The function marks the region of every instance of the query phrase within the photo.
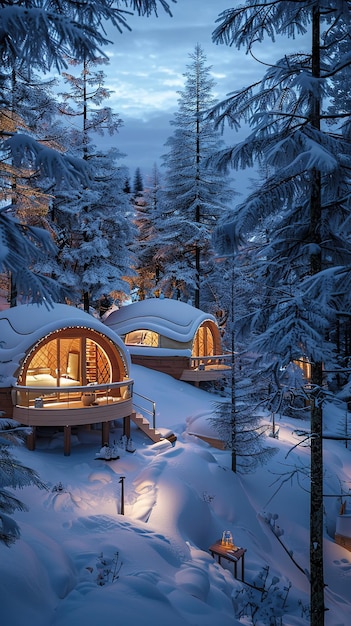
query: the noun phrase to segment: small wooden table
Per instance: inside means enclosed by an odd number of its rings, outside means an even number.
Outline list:
[[[241,579],[244,583],[244,560],[246,549],[244,548],[233,546],[226,546],[221,543],[221,540],[219,540],[209,547],[209,551],[213,557],[218,556],[218,563],[221,564],[221,558],[223,558],[234,564],[234,577],[237,578],[237,567],[238,561],[241,561]]]

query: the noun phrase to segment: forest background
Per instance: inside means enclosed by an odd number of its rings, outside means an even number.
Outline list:
[[[2,40],[1,174],[2,192],[0,215],[1,263],[11,306],[30,300],[63,301],[102,311],[110,297],[119,305],[125,297],[166,297],[183,299],[215,314],[223,331],[225,344],[236,357],[230,392],[227,409],[234,469],[243,428],[238,416],[252,414],[257,403],[275,412],[288,392],[292,394],[291,411],[307,411],[311,422],[306,435],[311,448],[311,532],[310,543],[312,624],[323,624],[323,403],[348,385],[350,345],[350,99],[350,3],[344,0],[301,2],[248,2],[223,12],[214,32],[214,41],[243,50],[256,58],[256,44],[282,36],[308,35],[306,48],[280,56],[274,64],[264,64],[263,78],[237,90],[219,103],[212,98],[213,84],[201,45],[196,44],[187,69],[164,159],[165,172],[161,179],[157,165],[145,190],[139,170],[132,184],[117,149],[102,150],[95,141],[96,134],[114,134],[122,121],[104,102],[109,95],[103,72],[106,21],[119,30],[127,28],[129,8],[147,17],[159,10],[170,12],[170,2],[145,0],[112,2],[102,0],[82,6],[70,0],[42,2],[1,2]],[[245,200],[237,202],[228,180],[228,170],[255,167],[259,176]],[[232,147],[220,146],[220,129],[227,124],[235,129],[246,124],[249,133]],[[52,98],[53,83],[41,77],[56,67],[65,83],[58,97]],[[301,364],[308,364],[308,385],[304,379]]]

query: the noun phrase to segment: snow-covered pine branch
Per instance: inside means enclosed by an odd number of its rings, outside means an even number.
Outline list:
[[[39,169],[42,175],[47,178],[54,180],[59,187],[64,186],[74,187],[80,184],[87,185],[89,180],[89,173],[87,163],[82,159],[76,158],[68,153],[63,153],[49,146],[39,142],[28,134],[20,133],[15,133],[4,141],[4,150],[8,149],[10,155],[16,168],[32,163],[34,167]]]

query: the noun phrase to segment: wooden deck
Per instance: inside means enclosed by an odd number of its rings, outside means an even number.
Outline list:
[[[176,441],[176,437],[172,432],[165,429],[155,429],[154,401],[137,394],[138,398],[142,398],[151,404],[152,410],[138,406],[142,410],[146,410],[153,418],[153,427],[142,414],[136,413],[133,398],[133,379],[125,379],[119,382],[66,388],[60,387],[50,387],[16,386],[8,391],[8,398],[13,404],[11,408],[12,418],[24,426],[31,427],[31,431],[27,438],[27,445],[29,449],[34,450],[36,445],[36,432],[38,427],[63,431],[64,435],[64,454],[69,456],[71,448],[71,431],[73,427],[89,426],[93,424],[101,424],[102,445],[107,445],[109,440],[110,422],[117,420],[123,420],[123,434],[130,438],[130,425],[131,419],[155,444],[166,438],[172,444]]]
[[[84,406],[81,400],[66,402],[57,402],[49,403],[41,408],[17,406],[13,406],[13,419],[27,426],[74,426],[87,424],[102,423],[120,419],[131,415],[133,411],[133,404],[131,398],[126,399],[114,398],[115,402],[95,404]]]
[[[215,367],[213,366],[205,366],[202,370],[201,368],[193,369],[187,369],[183,371],[180,380],[188,382],[205,382],[212,381],[220,379],[229,372],[231,368],[225,365],[220,365]]]
[[[214,381],[222,378],[232,369],[228,362],[231,355],[224,355],[204,357],[159,356],[145,355],[139,354],[131,354],[131,359],[134,364],[143,366],[169,375],[176,379],[188,382],[193,382],[198,383],[203,382]]]
[[[32,406],[28,407],[19,406],[15,406],[13,412],[13,418],[22,424],[31,427],[31,433],[27,438],[27,447],[31,450],[35,450],[36,444],[36,433],[37,427],[54,427],[58,429],[63,429],[64,437],[64,455],[69,456],[71,452],[71,433],[72,427],[87,426],[93,424],[101,424],[101,446],[105,445],[109,442],[110,424],[113,420],[123,419],[123,432],[129,439],[130,435],[130,417],[133,411],[132,397],[126,399],[117,399],[113,402],[107,403],[93,404],[85,407],[81,401],[59,402],[47,403],[49,404],[40,408]]]
[[[162,372],[171,376],[179,380],[183,371],[188,368],[190,359],[188,357],[168,356],[158,356],[156,353],[155,356],[138,354],[131,354],[131,359],[133,364],[143,366],[153,370]]]
[[[53,427],[57,429],[63,429],[64,437],[64,456],[70,455],[71,447],[71,431],[72,427],[88,426],[94,424],[101,424],[102,446],[109,441],[110,422],[117,420],[123,420],[123,432],[130,438],[130,417],[133,411],[133,379],[124,379],[126,380],[111,383],[81,386],[72,386],[68,388],[54,387],[14,386],[11,393],[13,405],[12,418],[24,426],[31,427],[31,433],[27,438],[27,445],[30,450],[34,450],[36,445],[36,427]]]

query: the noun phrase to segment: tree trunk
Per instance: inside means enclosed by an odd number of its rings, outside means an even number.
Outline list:
[[[10,295],[9,293],[10,308],[17,306],[17,295],[18,295],[15,281],[13,280],[13,276],[11,272],[10,275]]]
[[[196,153],[196,181],[197,187],[200,183],[200,153],[201,149],[200,142],[200,135],[201,131],[200,124],[200,91],[199,72],[197,69],[196,82]],[[200,309],[200,278],[201,274],[200,259],[200,248],[198,244],[195,245],[195,280],[196,284],[194,302],[196,308]],[[200,224],[200,205],[199,202],[196,206],[195,215],[195,219],[196,223]],[[198,195],[198,188],[197,193]]]
[[[84,311],[88,313],[89,313],[90,307],[90,299],[89,294],[88,292],[84,292],[83,295],[83,303]]]
[[[235,330],[234,326],[235,308],[234,294],[235,272],[235,256],[233,252],[232,259],[231,291],[231,469],[235,474],[237,470],[237,440],[236,401],[236,388],[235,365]]]
[[[313,394],[311,400],[311,430],[312,434],[311,441],[310,498],[310,579],[311,613],[311,626],[323,626],[325,609],[324,604],[324,577],[323,554],[323,457],[322,432],[322,408],[316,396],[321,385],[322,373],[322,363],[316,363],[313,368],[312,379],[312,384],[316,389],[316,395]]]
[[[321,362],[315,362],[312,358],[311,371],[311,383],[312,387],[311,402],[311,425],[310,492],[310,582],[311,626],[324,626],[324,615],[325,611],[324,600],[323,542],[323,461],[322,428],[323,415],[321,402],[319,397],[322,384],[323,368]],[[313,170],[311,176],[310,227],[310,242],[320,245],[321,203],[321,173],[317,170]],[[313,7],[312,34],[312,74],[317,80],[320,76],[320,17],[318,7]],[[320,129],[320,112],[321,102],[319,96],[311,96],[311,124],[316,128]],[[320,272],[322,268],[321,252],[314,251],[310,256],[310,274],[314,275]]]

